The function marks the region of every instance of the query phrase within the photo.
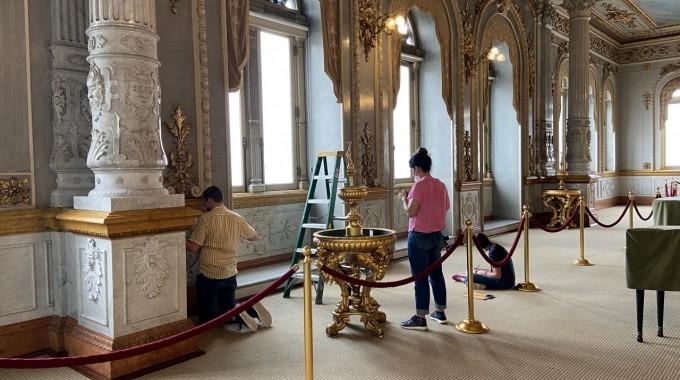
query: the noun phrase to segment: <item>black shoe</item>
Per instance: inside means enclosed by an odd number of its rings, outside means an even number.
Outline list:
[[[430,319],[434,320],[440,324],[445,324],[447,323],[447,319],[445,314],[446,313],[435,310],[429,315]]]
[[[415,315],[408,320],[404,321],[400,323],[400,326],[405,329],[418,330],[427,330],[427,323],[425,319],[426,318],[417,317],[419,316]]]

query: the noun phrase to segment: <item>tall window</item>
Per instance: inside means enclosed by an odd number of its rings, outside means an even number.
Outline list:
[[[566,167],[559,166],[566,163],[566,150],[567,146],[566,141],[568,110],[568,78],[562,78],[561,85],[560,99],[561,107],[560,116],[558,120],[558,151],[559,155],[555,158],[557,162],[557,166],[558,170],[566,170]]]
[[[605,138],[603,142],[604,144],[604,151],[606,158],[603,162],[605,166],[603,171],[615,171],[615,158],[616,154],[615,147],[615,133],[613,117],[613,104],[612,93],[608,88],[605,94],[604,117]]]
[[[396,106],[393,113],[394,158],[394,175],[395,179],[410,179],[410,174],[408,162],[412,153],[412,140],[413,132],[411,127],[413,120],[412,110],[411,71],[411,65],[407,62],[400,65],[400,86]]]
[[[663,146],[662,148],[663,156],[662,169],[680,169],[680,149],[676,146],[680,141],[680,89],[673,90],[673,93],[667,107],[667,118],[662,133],[662,139]]]
[[[418,133],[418,108],[419,103],[418,88],[418,73],[422,59],[421,54],[412,45],[408,45],[408,36],[404,40],[405,48],[415,54],[402,52],[402,59],[400,67],[400,85],[395,108],[393,112],[393,142],[394,146],[393,175],[396,183],[413,181],[411,175],[408,164],[409,159],[415,151],[419,142],[416,141]]]
[[[244,84],[241,92],[229,94],[232,187],[235,192],[259,192],[264,191],[294,189],[298,186],[296,172],[299,162],[299,155],[306,152],[299,152],[296,145],[298,129],[304,108],[300,103],[304,101],[304,94],[297,89],[305,89],[302,52],[307,34],[306,27],[297,25],[287,21],[281,22],[272,21],[272,17],[262,18],[251,12],[250,19],[250,57],[244,69]]]
[[[596,89],[592,82],[589,88],[589,98],[588,96],[589,106],[590,132],[591,136],[589,151],[591,157],[590,168],[590,172],[598,172],[600,169],[598,163],[598,153],[597,155],[598,147],[598,118],[596,117],[597,107],[597,100]],[[594,83],[594,78],[591,71],[591,79]]]

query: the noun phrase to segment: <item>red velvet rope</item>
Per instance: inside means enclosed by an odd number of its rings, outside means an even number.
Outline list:
[[[222,315],[208,322],[193,328],[171,336],[145,344],[116,351],[107,353],[84,356],[47,358],[0,358],[0,368],[28,369],[81,366],[91,364],[119,360],[147,353],[153,351],[175,344],[202,333],[219,325],[221,325],[252,306],[274,291],[295,273],[295,269],[291,268],[278,279],[248,300]]]
[[[587,207],[586,211],[589,216],[594,220],[594,222],[603,227],[608,228],[614,227],[616,225],[622,220],[626,213],[629,208],[631,201],[629,198],[628,201],[622,213],[619,217],[614,223],[610,224],[605,224],[598,220],[591,212]]]
[[[372,288],[379,288],[398,287],[417,280],[431,273],[434,269],[442,264],[462,242],[463,238],[466,234],[460,234],[453,244],[447,246],[446,252],[441,258],[424,270],[410,277],[401,280],[389,282],[381,282],[369,281],[348,276],[342,273],[329,268],[323,265],[319,266],[320,270],[329,275],[351,284],[355,285],[371,287]]]
[[[634,201],[633,204],[635,210],[637,214],[643,221],[647,221],[648,220],[652,217],[653,211],[654,210],[652,210],[647,218],[643,217],[638,209],[637,205]]]
[[[567,228],[572,223],[580,209],[580,204],[579,207],[576,207],[573,213],[568,220],[559,227],[554,229],[552,229],[540,224],[532,214],[531,221],[533,224],[541,229],[546,232],[554,233],[559,232]]]
[[[511,248],[507,255],[504,259],[499,262],[494,261],[485,253],[478,240],[474,235],[473,240],[474,244],[481,255],[487,263],[495,267],[501,267],[509,262],[516,248],[523,231],[525,220],[523,218],[518,229],[515,239]]]

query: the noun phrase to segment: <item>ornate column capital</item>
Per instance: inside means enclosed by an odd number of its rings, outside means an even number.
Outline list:
[[[581,16],[589,16],[590,12],[594,6],[597,0],[562,0],[562,5],[569,11],[570,17]],[[554,0],[553,3],[557,3]]]

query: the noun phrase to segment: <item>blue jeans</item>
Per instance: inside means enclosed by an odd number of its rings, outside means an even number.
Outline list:
[[[441,251],[443,244],[443,237],[440,232],[430,233],[421,233],[410,230],[407,241],[408,253],[412,276],[421,272],[441,258]],[[446,307],[446,292],[445,281],[441,265],[436,268],[427,276],[421,278],[414,283],[415,294],[416,312],[419,316],[429,314],[430,296],[430,284],[436,308],[443,311]]]
[[[235,294],[237,286],[236,275],[225,279],[210,279],[199,273],[196,279],[197,306],[199,319],[200,323],[205,323],[227,312],[235,307],[236,303]]]
[[[475,285],[478,284],[485,285],[485,289],[498,289],[502,290],[509,289],[514,286],[506,284],[499,279],[497,279],[485,276],[484,275],[475,273],[473,276],[473,281]],[[464,282],[467,283],[467,281]]]

